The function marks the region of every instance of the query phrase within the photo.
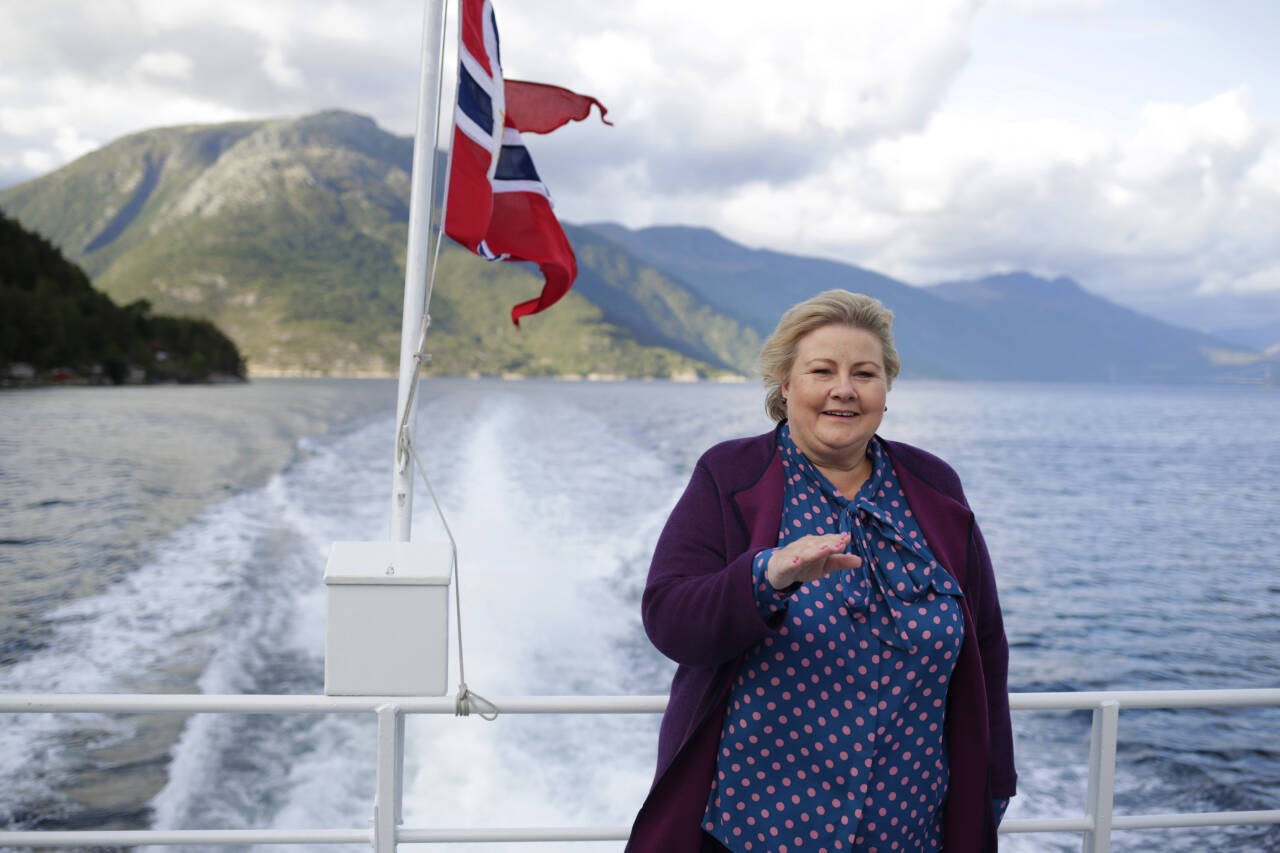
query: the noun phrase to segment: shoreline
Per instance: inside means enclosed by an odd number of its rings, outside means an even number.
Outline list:
[[[422,378],[463,379],[478,379],[512,381],[549,380],[553,381],[576,382],[666,381],[686,383],[706,382],[731,384],[751,381],[749,376],[741,374],[726,374],[714,376],[703,376],[692,374],[633,376],[613,373],[561,374],[483,373],[472,372],[463,374],[427,373]],[[398,373],[382,371],[357,371],[339,372],[312,370],[261,369],[255,370],[251,368],[247,374],[247,381],[260,378],[271,379],[282,378],[305,379],[398,379]]]

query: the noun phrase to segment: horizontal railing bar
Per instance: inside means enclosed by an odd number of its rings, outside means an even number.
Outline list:
[[[1203,826],[1242,825],[1280,823],[1280,810],[1253,811],[1149,814],[1144,815],[1112,816],[1112,829],[1149,829]],[[1002,834],[1053,832],[1080,832],[1092,829],[1091,821],[1086,817],[1071,818],[1035,818],[1007,819],[1002,821],[998,831]]]
[[[22,847],[127,846],[204,844],[213,845],[269,844],[315,844],[372,843],[372,831],[353,829],[292,829],[288,830],[147,830],[123,831],[0,831],[0,845]],[[625,840],[629,834],[629,826],[607,827],[520,827],[498,828],[400,828],[396,834],[399,843],[435,843],[558,842]],[[1202,813],[1181,813],[1116,816],[1112,820],[1113,829],[1147,829],[1280,823],[1280,810]],[[1056,832],[1082,832],[1092,828],[1087,817],[1006,819],[998,829],[1001,834]]]
[[[0,832],[0,846],[27,847],[67,847],[98,846],[119,847],[149,845],[180,845],[197,844],[220,845],[265,844],[372,844],[373,830],[335,829],[325,830],[287,829],[283,830],[138,830],[10,831]]]
[[[1260,810],[1252,811],[1193,813],[1179,813],[1121,816],[1114,816],[1112,823],[1113,829],[1142,829],[1232,825],[1261,824],[1280,823],[1280,810]]]
[[[1092,829],[1092,822],[1086,817],[1075,817],[1073,818],[1038,818],[1006,819],[1001,822],[997,831],[1002,834],[1054,832],[1080,832]]]
[[[1159,709],[1213,707],[1280,706],[1280,688],[1250,688],[1246,689],[1213,689],[1057,692],[1030,692],[1010,693],[1010,707],[1014,710],[1076,710],[1100,707],[1104,701],[1115,701],[1124,709]]]
[[[101,712],[140,713],[349,713],[373,712],[388,703],[407,714],[455,714],[455,699],[444,697],[172,694],[0,694],[0,713],[78,713]],[[1126,691],[1093,691],[1046,693],[1010,693],[1010,703],[1012,710],[1079,710],[1099,707],[1103,701],[1117,701],[1123,709],[1211,707],[1280,706],[1280,688]],[[503,696],[492,699],[502,714],[580,714],[661,713],[667,705],[666,695],[616,696],[551,695],[547,696]]]
[[[447,843],[542,842],[625,841],[629,836],[630,826],[609,827],[536,827],[514,828],[440,829],[402,828],[397,831],[396,835],[398,843]]]
[[[457,708],[453,697],[367,697],[286,695],[149,694],[0,694],[0,713],[173,713],[370,713],[385,705],[392,705],[404,713],[454,715]],[[666,695],[625,696],[504,696],[492,700],[502,714],[568,714],[661,713],[669,700]]]

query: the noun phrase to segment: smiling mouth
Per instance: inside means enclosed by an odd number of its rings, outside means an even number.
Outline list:
[[[822,412],[822,414],[835,417],[844,418],[854,418],[860,414],[856,412],[832,410]]]

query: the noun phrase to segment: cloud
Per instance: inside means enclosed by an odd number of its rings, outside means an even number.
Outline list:
[[[1141,129],[1126,143],[1125,158],[1115,166],[1121,178],[1130,183],[1150,186],[1170,184],[1188,177],[1198,182],[1208,175],[1231,178],[1236,176],[1224,174],[1256,160],[1256,144],[1262,141],[1262,131],[1249,115],[1247,89],[1235,89],[1190,106],[1173,103],[1153,103],[1144,107],[1140,115]]]
[[[1202,31],[1168,9],[1155,29],[1135,13],[1117,14],[1101,0],[902,0],[893,4],[821,1],[796,14],[749,0],[543,0],[501,1],[497,9],[508,76],[566,85],[604,100],[616,127],[590,121],[526,140],[566,220],[615,220],[634,226],[675,222],[711,226],[748,244],[844,259],[920,283],[1010,268],[1069,275],[1095,289],[1136,301],[1167,295],[1273,294],[1274,222],[1280,221],[1280,151],[1271,78],[1241,75],[1207,84],[1185,58],[1194,54],[1207,67],[1236,69],[1230,57],[1195,53],[1201,42],[1178,41],[1168,56],[1143,51],[1163,38],[1192,38]],[[0,3],[0,184],[53,169],[94,145],[149,126],[307,113],[334,106],[370,115],[390,131],[407,135],[415,123],[422,6],[415,0],[183,0],[98,0],[92,3]],[[1083,45],[1097,47],[1098,67],[1079,71]],[[1083,33],[1117,35],[1119,40],[1064,42]],[[980,69],[979,48],[996,55]]]
[[[1252,115],[1248,90],[1231,89],[1194,103],[1155,102],[1138,109],[1126,133],[1064,119],[994,119],[977,112],[943,108],[920,130],[883,136],[868,144],[846,146],[826,158],[821,169],[790,174],[762,169],[715,188],[693,186],[686,194],[647,198],[638,186],[652,179],[643,168],[609,172],[606,201],[575,183],[566,185],[560,210],[581,220],[608,218],[646,222],[700,222],[749,244],[843,259],[918,283],[1017,269],[1074,277],[1090,288],[1131,303],[1148,303],[1178,295],[1273,293],[1277,284],[1274,223],[1280,220],[1280,135]],[[774,155],[782,160],[793,150],[780,143]],[[636,207],[611,200],[644,197]],[[562,184],[548,172],[553,190]]]
[[[509,75],[544,80],[597,94],[610,105],[627,138],[606,168],[645,175],[647,190],[670,196],[728,189],[745,180],[783,181],[822,171],[834,151],[923,126],[968,58],[968,36],[977,5],[973,0],[905,0],[897,5],[820,2],[804,16],[784,15],[762,5],[716,0],[693,4],[671,0],[559,0],[553,4],[503,4],[498,11]],[[400,133],[411,131],[415,114],[421,5],[407,0],[246,3],[235,0],[100,0],[73,6],[76,14],[60,14],[48,4],[12,4],[0,13],[0,52],[21,69],[29,94],[19,126],[49,139],[79,111],[49,79],[69,79],[118,107],[108,114],[93,109],[77,121],[81,136],[105,140],[161,123],[158,113],[186,122],[231,117],[297,114],[334,106],[372,114],[385,126]],[[209,110],[202,114],[159,105],[170,101]],[[57,166],[59,153],[53,148],[43,162]],[[55,115],[33,116],[46,106]]]
[[[1266,198],[1272,200],[1280,196],[1280,146],[1273,141],[1250,168],[1245,177],[1245,182],[1251,193],[1261,198]]]
[[[1253,271],[1239,277],[1232,277],[1226,273],[1215,272],[1206,277],[1195,292],[1201,295],[1211,295],[1223,293],[1256,294],[1275,293],[1280,294],[1280,263],[1269,267]]]
[[[559,83],[601,97],[626,138],[624,156],[639,158],[635,172],[645,174],[652,189],[673,196],[726,189],[757,180],[787,180],[822,171],[836,153],[850,146],[866,146],[883,136],[920,129],[942,102],[949,86],[968,58],[967,46],[975,5],[967,0],[909,0],[900,4],[824,3],[800,15],[782,14],[775,8],[716,0],[693,4],[671,0],[639,0],[606,4],[585,0],[566,0],[561,15],[545,15],[541,7],[510,4],[501,11],[504,65],[509,76]],[[560,24],[564,16],[579,22],[570,33]]]
[[[271,47],[266,50],[262,62],[262,68],[268,79],[278,87],[286,89],[297,89],[302,87],[304,80],[302,73],[288,62],[282,49],[278,47]]]
[[[422,12],[420,4],[394,0],[247,3],[236,0],[97,0],[83,3],[0,3],[0,158],[0,172],[8,183],[56,168],[86,150],[71,139],[103,143],[137,130],[156,126],[305,113],[336,106],[372,114],[401,132],[411,129],[416,100],[416,70]]]
[[[188,80],[191,75],[193,64],[190,58],[182,53],[170,50],[150,51],[141,55],[133,65],[131,71],[135,74],[146,77],[167,78],[178,80]]]
[[[1064,13],[1089,12],[1094,12],[1103,8],[1108,0],[995,0],[989,5],[998,10],[1008,10],[1029,15],[1056,15]]]

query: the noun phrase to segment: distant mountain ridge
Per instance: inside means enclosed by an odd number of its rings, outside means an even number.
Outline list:
[[[608,222],[587,226],[687,284],[715,306],[766,336],[787,307],[821,290],[839,287],[872,295],[895,311],[894,334],[903,362],[903,375],[972,379],[1079,381],[1156,381],[1258,378],[1263,375],[1269,358],[1213,336],[1172,326],[1091,294],[1069,278],[1048,280],[1024,273],[991,276],[979,280],[915,287],[869,270],[832,261],[740,246],[707,229],[662,226],[633,230]]]
[[[255,372],[391,373],[396,369],[413,141],[384,132],[368,118],[337,110],[302,117],[156,129],[122,138],[38,179],[0,191],[0,207],[53,240],[119,303],[147,299],[157,312],[210,318],[232,336]],[[670,226],[633,230],[609,223],[565,227],[578,254],[580,277],[566,300],[515,331],[507,318],[510,305],[537,294],[541,278],[525,265],[487,263],[450,244],[444,246],[431,308],[429,347],[436,372],[459,374],[705,376],[750,373],[761,342],[787,307],[824,289],[841,287],[876,295],[896,312],[895,330],[907,377],[1099,381],[1206,380],[1261,375],[1267,357],[1124,310],[1062,279],[1051,283],[1022,273],[920,288],[853,265],[741,246],[708,229]]]
[[[1280,354],[1280,322],[1274,322],[1246,327],[1238,327],[1219,329],[1215,331],[1215,336],[1228,341],[1272,354]]]

